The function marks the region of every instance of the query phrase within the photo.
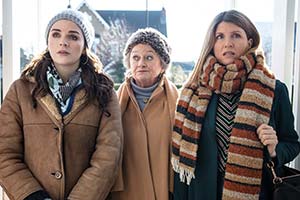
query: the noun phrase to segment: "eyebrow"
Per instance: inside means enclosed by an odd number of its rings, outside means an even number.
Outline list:
[[[242,33],[242,31],[236,30],[237,31],[233,31],[230,33]]]
[[[231,32],[229,33],[242,33],[242,31],[236,30]],[[216,34],[223,34],[225,32],[218,31],[220,32],[216,32]]]
[[[74,30],[70,30],[69,33],[71,33],[80,35],[80,33],[79,32]],[[53,31],[61,32],[61,30],[59,29],[54,28],[50,31],[52,32]]]
[[[232,33],[237,33],[235,32],[241,33],[243,31],[236,30],[234,31],[229,32]],[[225,33],[221,31],[217,32],[216,30],[216,33]]]
[[[145,53],[151,53],[149,52],[154,53],[156,52],[152,50],[149,50]],[[136,50],[134,51],[131,52],[134,53],[139,52]]]

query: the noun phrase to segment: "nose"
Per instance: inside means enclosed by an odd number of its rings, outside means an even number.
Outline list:
[[[226,48],[231,47],[233,47],[233,43],[230,39],[226,39],[228,40],[225,40],[225,44],[224,45]]]
[[[138,62],[138,66],[141,67],[145,67],[146,65],[145,61],[142,57]]]
[[[68,47],[66,46],[68,46],[68,42],[67,41],[63,39],[63,40],[60,41],[60,46]]]

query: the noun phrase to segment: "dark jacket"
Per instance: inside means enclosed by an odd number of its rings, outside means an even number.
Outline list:
[[[216,129],[215,125],[216,121],[216,112],[218,100],[218,94],[213,94],[207,109],[203,128],[199,142],[199,146],[197,154],[197,162],[195,172],[195,179],[193,179],[189,187],[184,183],[180,182],[179,175],[175,172],[174,183],[174,200],[204,200],[211,199],[209,200],[221,199],[222,195],[223,181],[223,177],[218,175],[217,164],[218,156],[216,134]],[[276,131],[279,143],[276,148],[276,167],[280,172],[280,166],[293,160],[298,154],[300,150],[300,146],[297,133],[294,127],[294,119],[287,89],[283,83],[277,80],[275,90],[275,94],[271,112],[269,125],[271,125]],[[268,195],[272,186],[269,170],[264,163],[263,170],[261,190],[261,198],[268,199]],[[264,152],[266,156],[268,152]],[[266,161],[266,157],[264,157],[264,161]]]

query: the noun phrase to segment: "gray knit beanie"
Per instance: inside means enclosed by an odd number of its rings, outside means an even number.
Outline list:
[[[48,24],[45,32],[46,42],[48,45],[48,37],[50,30],[54,23],[60,20],[69,20],[75,23],[82,31],[86,43],[88,48],[90,48],[94,40],[94,34],[95,36],[94,29],[91,23],[83,13],[79,11],[71,9],[67,9],[62,11],[57,14],[50,20]]]
[[[170,63],[170,57],[171,49],[167,42],[167,40],[165,36],[154,28],[145,28],[143,29],[139,29],[131,35],[127,41],[123,54],[124,58],[124,64],[128,69],[129,67],[129,55],[134,46],[138,45],[139,44],[147,44],[151,46],[160,57],[161,59],[164,63],[164,68],[166,69]]]

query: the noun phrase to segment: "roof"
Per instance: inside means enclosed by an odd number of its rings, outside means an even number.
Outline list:
[[[166,18],[166,12],[164,7],[160,10],[143,10],[139,11],[131,10],[95,10],[88,4],[86,0],[83,0],[77,8],[77,10],[81,10],[84,6],[85,7],[91,11],[100,23],[101,23],[106,27],[110,26],[108,25],[110,21],[114,21],[117,19],[124,19],[125,23],[127,24],[128,28],[131,32],[133,32],[140,28],[152,27],[158,30],[167,37]]]
[[[166,18],[165,10],[163,7],[162,10],[156,11],[138,11],[116,10],[97,10],[98,14],[107,22],[113,21],[117,19],[124,19],[127,24],[129,29],[133,32],[140,28],[152,27],[158,30],[167,37]]]
[[[109,27],[108,23],[100,16],[99,15],[85,0],[81,2],[77,8],[77,10],[82,10],[80,9],[86,6],[94,15],[98,21],[99,22],[102,24],[103,24],[104,27],[108,29]]]

